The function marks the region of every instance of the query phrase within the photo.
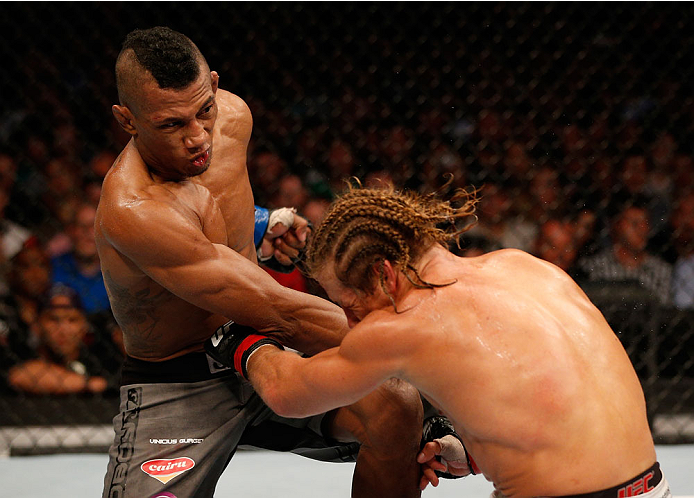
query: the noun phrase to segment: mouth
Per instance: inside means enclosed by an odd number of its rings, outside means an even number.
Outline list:
[[[203,153],[195,157],[192,162],[196,166],[201,168],[201,167],[205,166],[210,156],[210,148]]]

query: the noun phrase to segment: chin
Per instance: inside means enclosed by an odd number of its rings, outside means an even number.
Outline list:
[[[190,176],[197,176],[201,175],[206,172],[209,168],[209,161],[201,167],[192,175]]]

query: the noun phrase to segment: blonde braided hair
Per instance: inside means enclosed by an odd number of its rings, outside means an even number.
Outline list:
[[[423,281],[415,268],[418,259],[433,245],[438,243],[445,246],[471,227],[471,223],[460,229],[456,225],[459,220],[474,216],[477,199],[475,188],[457,190],[449,201],[438,198],[436,193],[424,195],[409,191],[401,192],[391,187],[373,189],[351,186],[349,190],[332,203],[323,221],[314,232],[306,252],[305,267],[309,276],[315,278],[329,263],[333,263],[336,276],[344,285],[366,292],[372,291],[375,287],[377,279],[372,270],[374,265],[388,260],[416,286],[430,288],[448,284],[435,284]]]

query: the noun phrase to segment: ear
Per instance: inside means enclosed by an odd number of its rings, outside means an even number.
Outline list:
[[[392,297],[396,294],[398,272],[389,260],[385,259],[384,261],[378,262],[373,265],[372,269],[379,279],[382,279],[383,286]]]
[[[112,107],[112,112],[115,118],[121,127],[128,133],[133,136],[137,135],[137,131],[134,122],[134,117],[128,106],[114,105]]]
[[[216,71],[210,71],[211,79],[212,90],[215,95],[218,88],[219,76],[217,72]]]

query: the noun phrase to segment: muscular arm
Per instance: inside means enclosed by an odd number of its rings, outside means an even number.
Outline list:
[[[34,394],[73,394],[87,391],[92,392],[102,392],[106,387],[106,380],[100,377],[87,378],[86,376],[78,374],[58,365],[51,364],[41,360],[32,360],[11,369],[9,375],[9,383],[15,389]]]
[[[272,410],[281,416],[292,417],[303,417],[325,412],[332,409],[354,403],[375,389],[389,378],[399,376],[399,366],[401,362],[396,353],[381,344],[375,345],[362,339],[351,340],[349,333],[341,347],[325,351],[310,358],[303,358],[294,353],[283,351],[271,346],[261,347],[249,358],[247,367],[250,379],[256,390]]]
[[[148,199],[120,205],[115,216],[102,223],[101,228],[108,241],[122,254],[128,258],[153,280],[180,298],[210,312],[222,315],[239,323],[250,326],[261,332],[282,331],[274,336],[292,348],[311,354],[339,344],[347,329],[346,319],[340,308],[323,299],[283,287],[257,265],[223,244],[211,242],[202,229],[198,217],[172,207],[169,203],[153,199]]]

